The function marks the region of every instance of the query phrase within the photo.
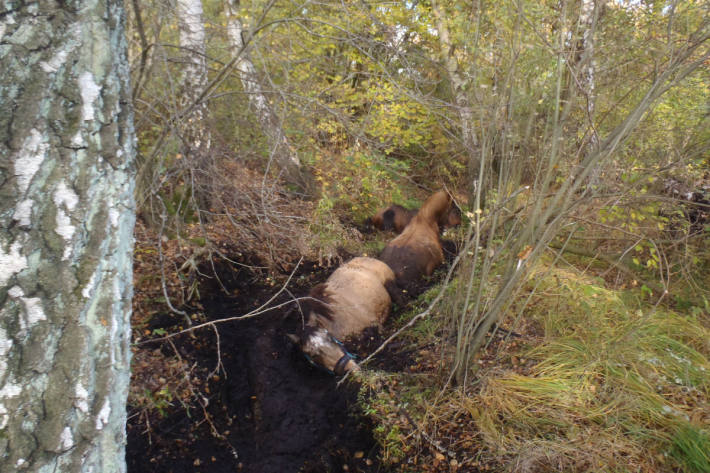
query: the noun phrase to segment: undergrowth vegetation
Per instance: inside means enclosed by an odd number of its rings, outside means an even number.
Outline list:
[[[533,364],[527,373],[503,372],[487,378],[470,411],[490,447],[507,455],[525,472],[524,463],[550,468],[561,467],[566,471],[629,470],[652,471],[657,465],[677,461],[677,434],[694,431],[701,435],[710,420],[707,402],[710,386],[709,378],[710,332],[695,316],[678,313],[671,309],[642,303],[639,291],[629,294],[607,289],[598,280],[566,270],[553,270],[540,287],[528,316],[543,327],[543,338],[518,355]],[[708,451],[710,443],[688,448],[679,467],[688,471],[704,471],[690,468],[699,452]]]
[[[428,349],[421,350],[411,373],[370,376],[370,383],[385,383],[387,389],[370,389],[369,411],[381,422],[382,440],[387,456],[394,460],[425,450],[439,455],[441,464],[496,471],[679,471],[698,472],[708,471],[710,408],[710,331],[705,308],[680,312],[665,304],[651,304],[640,289],[609,289],[603,280],[575,268],[539,267],[532,276],[541,279],[515,336],[498,335],[478,360],[480,374],[472,388],[441,391],[439,385],[449,374],[441,362],[452,357],[452,349],[444,344],[441,353]],[[437,337],[426,330],[415,332],[418,344],[425,346]],[[439,471],[433,464],[418,467],[402,464],[401,471]],[[439,382],[417,372],[439,365]],[[414,424],[401,414],[404,409],[420,419],[421,425]],[[442,446],[433,444],[433,438],[449,440]]]

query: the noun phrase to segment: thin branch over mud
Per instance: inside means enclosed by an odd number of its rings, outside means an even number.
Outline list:
[[[279,290],[263,304],[257,308],[245,314],[237,316],[219,319],[207,322],[161,337],[134,343],[138,346],[150,343],[164,341],[189,332],[206,327],[212,327],[216,329],[216,324],[221,323],[247,319],[254,317],[273,310],[278,309],[292,303],[299,303],[306,300],[315,300],[309,297],[294,298],[290,300],[274,306],[268,307],[268,305],[282,293],[286,291],[289,284],[301,263],[303,258],[300,258],[288,278]]]

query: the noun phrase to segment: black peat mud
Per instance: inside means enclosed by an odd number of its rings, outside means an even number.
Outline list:
[[[181,357],[200,367],[195,372],[210,373],[221,363],[222,370],[202,383],[208,383],[206,407],[173,406],[164,417],[152,421],[149,427],[135,415],[128,423],[127,461],[129,473],[158,472],[235,472],[276,473],[303,472],[381,472],[388,471],[378,460],[378,447],[372,435],[373,426],[357,405],[359,386],[352,380],[338,386],[335,377],[310,366],[286,335],[299,331],[300,313],[290,305],[249,319],[218,324],[218,336],[210,327],[189,335],[181,335],[173,342]],[[266,284],[264,276],[244,270],[222,268],[220,278],[229,295],[216,284],[208,288],[201,286],[202,300],[209,318],[213,320],[243,314],[261,305],[277,292],[279,287]],[[289,289],[296,296],[305,295],[312,286],[323,281],[334,268],[323,270],[312,264],[301,265]],[[290,298],[285,292],[274,303],[284,302]],[[377,342],[377,334],[367,336],[371,345]],[[169,326],[172,316],[160,323]],[[174,350],[166,344],[161,349]],[[380,367],[388,363],[377,361]]]

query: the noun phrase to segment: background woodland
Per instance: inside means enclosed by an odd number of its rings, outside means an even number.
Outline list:
[[[446,237],[457,242],[458,254],[427,291],[392,322],[417,353],[417,373],[365,373],[362,404],[375,422],[383,462],[403,471],[663,471],[710,472],[710,343],[710,252],[710,11],[705,1],[544,0],[492,1],[435,0],[402,2],[328,1],[133,0],[127,4],[129,51],[138,151],[138,219],[135,262],[134,338],[166,335],[146,328],[153,315],[168,312],[185,319],[185,327],[200,319],[200,281],[204,268],[223,260],[257,269],[269,285],[281,285],[302,259],[335,266],[346,255],[377,254],[391,235],[366,234],[362,221],[390,202],[416,208],[433,190],[449,189],[463,213],[464,223]],[[198,399],[199,387],[181,385],[186,366],[164,354],[135,352],[131,406],[141,415]],[[164,371],[158,382],[146,373],[146,364]]]

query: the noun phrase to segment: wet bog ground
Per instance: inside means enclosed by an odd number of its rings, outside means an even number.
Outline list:
[[[297,333],[301,319],[299,311],[290,305],[249,319],[219,324],[218,335],[210,328],[174,338],[173,343],[182,357],[195,366],[195,373],[211,373],[221,361],[222,368],[204,381],[210,383],[201,390],[209,393],[203,402],[207,407],[172,405],[163,417],[154,416],[149,427],[136,416],[129,420],[127,458],[129,472],[245,472],[268,473],[347,471],[373,472],[386,470],[378,461],[378,449],[372,435],[373,426],[357,405],[359,386],[350,380],[338,387],[334,377],[311,366],[287,337],[287,333]],[[212,278],[201,285],[202,303],[209,318],[214,320],[246,313],[264,303],[280,289],[265,283],[265,275],[229,266],[219,269],[219,276],[229,295]],[[291,294],[303,297],[313,285],[325,280],[335,268],[319,269],[313,264],[303,264],[289,286]],[[166,316],[156,318],[156,327],[169,329],[180,321],[180,317]],[[168,342],[156,343],[152,349],[174,351]],[[379,341],[367,336],[369,348],[361,346],[362,355]],[[273,303],[288,301],[293,297],[284,291]],[[379,365],[387,364],[385,354]]]

